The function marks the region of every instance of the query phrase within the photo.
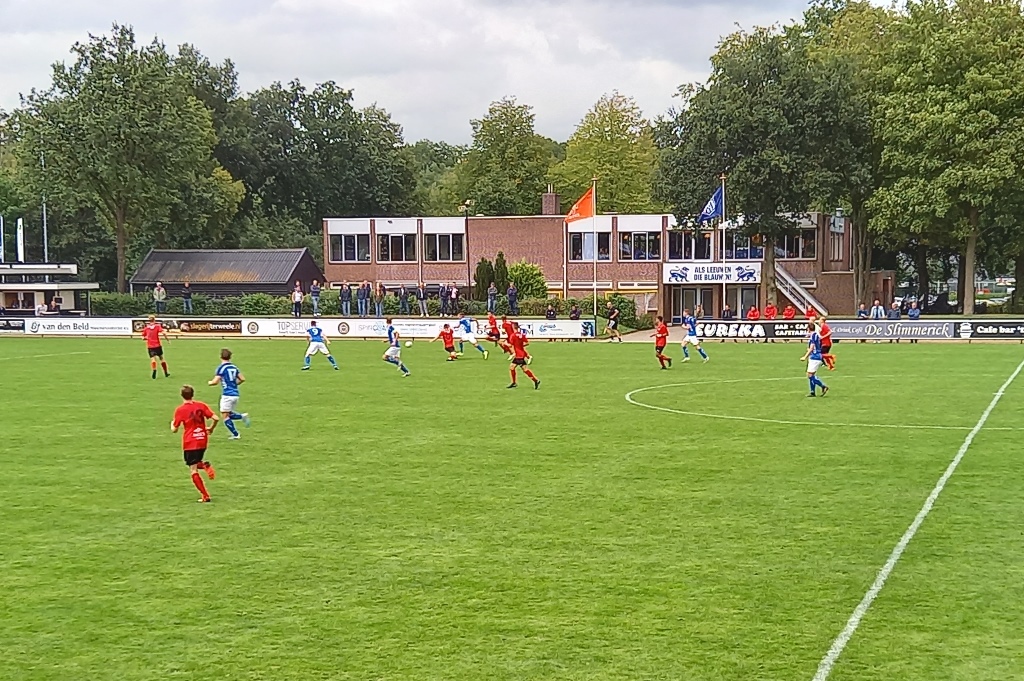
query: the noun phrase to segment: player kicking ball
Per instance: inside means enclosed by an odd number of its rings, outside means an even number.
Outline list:
[[[184,427],[182,434],[182,442],[184,463],[188,466],[193,484],[201,494],[200,503],[209,503],[211,500],[199,471],[203,471],[209,480],[215,479],[215,470],[209,462],[204,460],[210,434],[216,427],[218,418],[204,402],[194,401],[194,388],[189,385],[184,385],[179,392],[184,402],[175,411],[171,424],[171,433],[177,433],[180,427]],[[213,422],[207,427],[208,420]]]
[[[404,377],[408,377],[411,373],[401,360],[401,347],[400,334],[395,328],[392,322],[392,318],[387,318],[387,338],[388,348],[382,357],[382,361],[395,365]]]
[[[458,326],[461,331],[461,338],[459,342],[459,355],[463,355],[463,346],[467,343],[476,348],[483,356],[484,360],[488,359],[489,355],[488,351],[477,341],[473,327],[473,321],[463,313],[458,320]]]
[[[669,333],[668,327],[664,322],[663,316],[658,316],[654,334],[651,336],[655,338],[655,353],[663,371],[672,366],[672,359],[664,354],[667,344]]]
[[[307,371],[310,369],[312,356],[318,353],[325,355],[336,372],[339,368],[328,348],[330,341],[323,334],[322,330],[317,326],[317,322],[314,320],[307,331],[309,342],[306,353],[305,352],[303,371]]]
[[[207,383],[211,386],[222,385],[222,395],[220,399],[220,410],[225,426],[231,434],[231,440],[241,439],[234,422],[241,419],[247,428],[251,425],[248,413],[238,413],[236,409],[240,394],[239,387],[245,380],[237,366],[232,363],[232,354],[230,350],[225,348],[220,352],[221,362],[214,377]]]
[[[809,397],[816,397],[816,387],[822,387],[821,395],[824,397],[830,389],[815,375],[823,362],[822,357],[822,340],[820,335],[816,330],[815,324],[809,323],[807,329],[809,333],[808,348],[801,361],[807,360],[807,376],[809,381],[810,389]]]
[[[539,389],[540,381],[526,365],[529,363],[526,347],[529,343],[529,341],[525,334],[521,332],[517,323],[513,323],[513,328],[514,332],[509,340],[513,349],[514,356],[510,367],[511,383],[507,388],[512,389],[517,388],[517,368],[522,367],[524,372],[534,383],[535,389]]]
[[[451,362],[457,360],[458,356],[454,346],[454,330],[446,322],[436,338],[431,341],[431,343],[440,339],[443,342],[444,348],[448,355],[446,361]]]
[[[150,360],[151,368],[151,376],[154,381],[157,377],[157,363],[158,359],[165,377],[169,377],[168,367],[163,355],[163,350],[161,342],[161,337],[165,340],[169,340],[166,331],[156,319],[155,315],[149,315],[147,323],[142,330],[141,333],[147,344],[147,349]]]

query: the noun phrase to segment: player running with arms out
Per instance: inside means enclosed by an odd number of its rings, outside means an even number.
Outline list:
[[[830,389],[819,379],[816,374],[822,363],[822,340],[813,323],[809,323],[807,329],[809,333],[808,348],[801,361],[807,361],[807,376],[809,381],[810,389],[809,397],[816,397],[816,387],[821,387],[822,391],[820,395],[825,396]]]
[[[171,433],[176,433],[183,426],[182,441],[184,462],[188,466],[193,484],[201,494],[200,503],[207,503],[211,501],[199,471],[203,471],[209,480],[215,479],[215,470],[209,462],[204,460],[210,434],[216,427],[218,418],[204,402],[194,401],[194,390],[192,386],[186,385],[181,388],[180,394],[184,402],[175,411],[171,426]],[[213,422],[207,427],[208,420]]]
[[[831,354],[832,342],[832,331],[827,322],[827,318],[823,316],[818,319],[819,325],[819,333],[821,340],[822,359],[824,363],[830,371],[835,371],[835,357]]]
[[[518,323],[513,323],[513,334],[510,339],[510,341],[514,354],[510,368],[511,379],[512,381],[508,388],[510,389],[517,388],[517,368],[522,367],[524,372],[534,383],[535,389],[539,389],[540,381],[526,365],[529,363],[529,355],[526,350],[526,346],[529,342],[527,336],[519,328]]]
[[[664,322],[663,316],[658,316],[654,334],[651,336],[655,338],[655,351],[662,370],[672,367],[672,359],[663,353],[668,343],[669,330],[667,326]]]
[[[388,348],[382,357],[385,362],[396,365],[404,377],[408,377],[410,372],[401,360],[401,347],[400,334],[395,328],[392,322],[392,318],[386,318],[387,330],[387,338]]]
[[[146,324],[143,328],[141,333],[147,344],[147,348],[151,366],[151,376],[154,381],[157,377],[157,362],[158,358],[165,377],[169,377],[168,367],[163,355],[163,350],[161,342],[161,337],[165,340],[169,340],[166,332],[162,325],[156,321],[155,315],[150,315]]]
[[[691,345],[695,347],[705,363],[709,361],[709,357],[701,346],[701,342],[697,332],[697,320],[695,316],[691,315],[689,309],[684,309],[683,314],[683,322],[686,327],[686,335],[682,341],[681,346],[684,357],[682,362],[688,362],[690,358],[688,348]]]
[[[238,440],[240,436],[233,422],[240,419],[249,428],[250,420],[248,413],[237,413],[236,409],[240,394],[238,386],[246,380],[236,365],[231,362],[232,354],[230,350],[225,348],[220,353],[221,363],[217,369],[214,377],[207,383],[212,386],[222,385],[222,395],[220,399],[220,413],[226,427],[231,434],[231,439]]]
[[[458,358],[458,354],[455,349],[454,344],[454,331],[447,322],[445,323],[436,338],[431,341],[431,343],[440,339],[443,342],[445,351],[448,353],[448,357],[445,361],[454,361]]]
[[[316,321],[312,321],[310,327],[307,331],[309,342],[304,359],[303,371],[309,370],[311,363],[311,357],[318,353],[326,355],[329,362],[336,371],[340,369],[328,348],[330,341],[323,334],[322,329],[318,327]]]
[[[483,359],[488,359],[489,355],[488,351],[477,341],[473,327],[473,320],[462,313],[459,318],[458,323],[458,327],[461,333],[461,337],[459,343],[459,355],[462,356],[464,343],[468,343],[477,349],[483,355]]]

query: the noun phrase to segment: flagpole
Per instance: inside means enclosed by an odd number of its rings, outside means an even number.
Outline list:
[[[593,203],[592,208],[593,268],[593,314],[596,326],[597,320],[597,265],[599,252],[596,226],[597,206],[597,198],[596,189],[597,177],[592,177],[592,199]]]
[[[0,215],[0,263],[5,263],[5,249],[4,226],[4,220],[2,215]]]
[[[723,270],[723,289],[722,293],[723,297],[721,310],[727,303],[727,279],[725,271],[726,259],[727,258],[725,245],[726,227],[726,176],[723,172],[720,176],[722,193],[721,208],[722,216],[720,220],[720,224],[722,228],[721,233],[722,260]]]

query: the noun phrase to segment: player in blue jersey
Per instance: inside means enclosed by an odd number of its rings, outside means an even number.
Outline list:
[[[217,368],[214,378],[207,383],[212,386],[222,385],[222,394],[220,402],[220,411],[224,424],[231,434],[231,439],[240,439],[240,435],[233,421],[240,420],[249,428],[250,420],[248,413],[238,413],[236,409],[239,398],[239,385],[246,380],[236,365],[232,363],[232,352],[226,348],[221,350],[221,365]]]
[[[822,351],[822,339],[816,328],[815,324],[809,323],[807,329],[809,333],[808,348],[801,361],[807,360],[807,376],[809,380],[810,390],[808,397],[816,397],[816,387],[820,386],[822,390],[821,395],[825,396],[830,389],[815,375],[823,362]]]
[[[482,354],[484,359],[488,359],[489,353],[476,339],[473,320],[462,313],[458,321],[457,326],[461,333],[461,338],[459,342],[459,355],[463,355],[464,343],[468,343],[476,348]]]
[[[683,322],[686,327],[686,333],[681,344],[682,351],[684,356],[682,361],[686,362],[690,360],[688,346],[693,345],[705,362],[709,361],[709,357],[701,346],[701,342],[697,332],[697,318],[690,314],[689,309],[684,309],[683,314]],[[700,307],[696,311],[701,312]]]
[[[391,317],[386,319],[387,329],[387,338],[388,348],[382,357],[385,362],[396,365],[404,377],[408,377],[410,372],[401,360],[401,346],[400,335],[393,325]]]
[[[326,355],[328,360],[335,370],[340,370],[328,347],[330,342],[323,334],[322,330],[317,326],[317,322],[314,320],[307,331],[309,342],[305,356],[304,361],[303,371],[309,370],[311,363],[311,357],[319,352]]]

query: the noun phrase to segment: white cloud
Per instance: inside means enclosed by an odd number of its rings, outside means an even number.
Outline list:
[[[431,138],[462,142],[470,138],[469,120],[485,113],[488,103],[509,94],[536,108],[538,132],[563,141],[598,96],[615,89],[635,97],[649,117],[666,111],[679,84],[704,78],[717,40],[737,27],[783,22],[801,14],[804,0],[631,0],[179,0],[176,4],[152,0],[7,0],[0,4],[0,109],[17,107],[19,93],[48,86],[51,63],[67,58],[71,43],[107,30],[114,21],[133,25],[141,42],[157,35],[170,46],[189,41],[213,60],[230,58],[236,63],[243,89],[252,90],[278,80],[300,79],[308,85],[329,79],[354,90],[358,104],[380,103],[405,127],[407,139]]]

